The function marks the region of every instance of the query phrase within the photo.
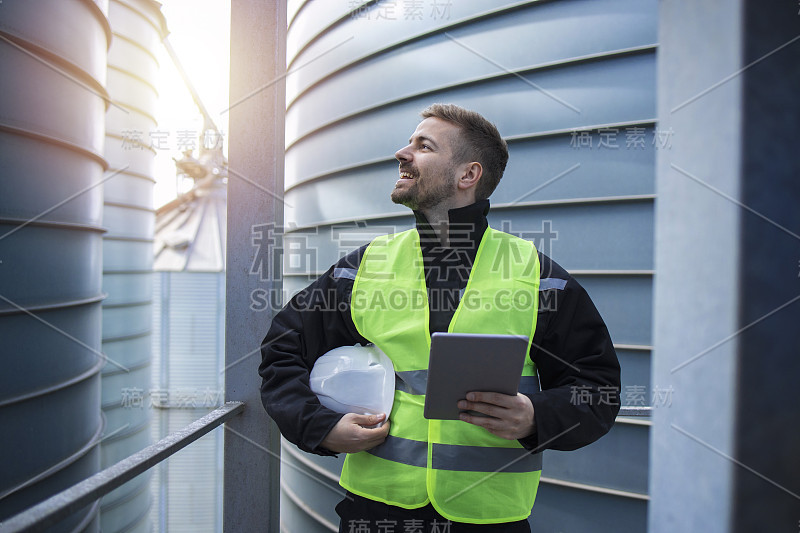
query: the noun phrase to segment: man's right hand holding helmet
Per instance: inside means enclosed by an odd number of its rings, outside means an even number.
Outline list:
[[[322,446],[333,452],[340,453],[354,453],[370,449],[384,442],[389,432],[389,422],[387,421],[379,427],[373,427],[387,419],[385,414],[373,415],[367,415],[352,413],[346,413],[331,430],[322,442]]]

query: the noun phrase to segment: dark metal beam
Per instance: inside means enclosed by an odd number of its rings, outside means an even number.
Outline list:
[[[797,138],[800,113],[800,6],[796,1],[770,5],[754,0],[743,0],[742,87],[742,149],[741,200],[750,210],[742,218],[739,256],[741,304],[739,308],[739,327],[743,329],[739,344],[734,458],[741,463],[734,471],[732,532],[800,530],[800,428],[800,403],[797,396],[797,380],[800,375],[800,219],[800,155]]]
[[[223,518],[223,530],[231,532],[279,532],[279,473],[280,435],[261,405],[258,367],[261,361],[260,346],[276,309],[253,306],[253,295],[260,291],[279,296],[282,286],[281,279],[272,268],[275,247],[283,226],[285,77],[286,37],[286,1],[232,0],[231,5],[231,59],[229,121],[229,160],[226,286],[226,352],[225,387],[227,400],[245,401],[249,408],[225,431]]]

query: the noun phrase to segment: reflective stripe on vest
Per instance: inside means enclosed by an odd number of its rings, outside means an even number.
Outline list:
[[[360,334],[383,350],[392,359],[396,373],[395,403],[389,418],[390,434],[384,443],[370,450],[347,456],[340,481],[345,488],[364,497],[405,508],[421,507],[430,502],[444,517],[458,522],[487,523],[521,520],[529,515],[535,498],[541,467],[541,454],[531,454],[516,441],[496,437],[483,428],[460,421],[425,420],[423,410],[430,342],[428,302],[418,232],[414,230],[377,238],[367,247],[356,275],[351,296],[351,316]],[[536,324],[539,282],[539,261],[535,248],[531,243],[489,228],[484,234],[465,290],[448,329],[453,332],[525,335],[531,342]],[[533,363],[528,356],[523,370],[519,391],[531,393],[539,387]]]
[[[527,472],[541,470],[542,462],[541,453],[532,454],[521,448],[490,448],[478,446],[432,444],[432,468],[443,470],[482,472]],[[383,444],[367,451],[377,457],[413,466],[426,467],[428,443],[390,435]]]

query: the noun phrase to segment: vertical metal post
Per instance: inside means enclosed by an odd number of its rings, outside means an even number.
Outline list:
[[[260,402],[258,367],[260,360],[260,345],[268,326],[271,313],[254,311],[250,306],[253,290],[277,291],[281,288],[279,278],[263,279],[253,268],[258,250],[253,245],[253,225],[270,224],[280,228],[283,221],[283,178],[285,94],[283,78],[285,67],[286,1],[233,0],[231,4],[231,40],[230,115],[227,247],[226,318],[226,363],[225,376],[226,400],[246,401],[245,413],[228,423],[225,430],[223,519],[224,531],[273,532],[279,531],[279,433],[271,424]]]
[[[735,469],[733,493],[733,532],[740,533],[755,531],[800,531],[800,425],[800,403],[796,394],[800,373],[800,154],[798,139],[800,116],[800,7],[797,2],[766,8],[762,1],[743,0],[743,63],[741,192],[742,202],[753,212],[743,213],[741,228],[741,254],[739,258],[741,302],[739,316],[740,335],[736,395],[735,458],[742,463]]]
[[[672,136],[671,148],[658,151],[657,169],[656,236],[653,385],[672,392],[672,406],[654,409],[651,451],[649,532],[685,531],[726,532],[797,530],[800,513],[800,479],[796,454],[800,441],[795,421],[800,419],[800,405],[793,393],[800,370],[800,319],[800,182],[796,130],[800,117],[797,89],[800,84],[800,19],[797,4],[767,10],[753,0],[664,3],[660,3],[658,70],[658,133]]]

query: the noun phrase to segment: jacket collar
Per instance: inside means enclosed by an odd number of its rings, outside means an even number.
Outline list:
[[[452,209],[448,211],[449,225],[449,248],[477,249],[481,239],[488,225],[487,217],[490,207],[489,199],[485,199],[461,208]],[[418,211],[414,211],[417,230],[420,236],[420,246],[425,247],[442,247],[435,233],[424,215]]]

